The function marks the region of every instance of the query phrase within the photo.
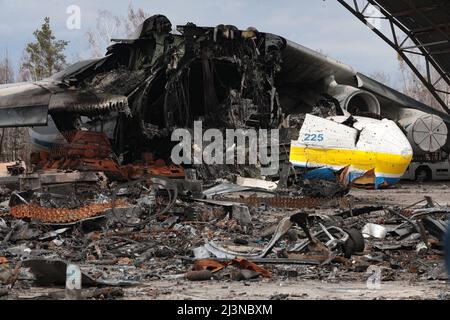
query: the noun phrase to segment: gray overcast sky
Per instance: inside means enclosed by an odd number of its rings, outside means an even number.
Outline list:
[[[377,71],[385,71],[394,80],[399,79],[397,57],[396,52],[386,44],[347,11],[335,0],[186,0],[133,0],[133,5],[153,14],[160,13],[164,14],[172,21],[173,25],[193,22],[199,25],[214,26],[220,24],[232,24],[242,28],[253,26],[262,31],[275,33],[316,50],[320,50],[330,56],[353,66],[358,70],[369,75]],[[44,16],[49,16],[57,38],[71,41],[67,53],[70,63],[79,55],[86,56],[88,49],[85,32],[95,29],[98,11],[107,9],[116,15],[125,15],[130,1],[126,0],[109,1],[105,0],[0,0],[0,50],[8,49],[17,66],[26,42],[33,41],[32,32],[41,26]],[[81,30],[69,30],[66,26],[67,15],[66,10],[69,5],[77,5],[81,8],[82,16]]]

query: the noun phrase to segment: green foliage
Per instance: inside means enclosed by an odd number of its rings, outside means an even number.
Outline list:
[[[53,74],[62,70],[66,65],[66,57],[64,52],[69,42],[62,40],[57,40],[52,31],[50,25],[50,18],[46,17],[42,25],[41,29],[35,31],[33,34],[37,42],[27,44],[25,51],[25,56],[21,68],[23,73],[27,73],[31,79],[29,80],[40,80],[49,77]]]

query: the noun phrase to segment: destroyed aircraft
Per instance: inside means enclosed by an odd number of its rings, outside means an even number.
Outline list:
[[[177,32],[172,32],[172,25],[166,17],[157,15],[146,20],[130,39],[116,39],[103,58],[79,62],[50,78],[37,82],[0,86],[0,127],[29,126],[34,147],[32,162],[37,169],[64,169],[108,172],[116,178],[128,179],[147,173],[179,177],[185,176],[182,169],[170,165],[171,133],[175,128],[191,128],[195,120],[203,120],[205,128],[280,128],[295,127],[304,131],[305,114],[314,113],[324,118],[337,117],[341,129],[333,138],[341,150],[355,151],[364,143],[371,146],[361,151],[382,153],[388,157],[374,161],[393,162],[394,170],[379,169],[379,164],[368,162],[361,166],[350,161],[317,161],[310,157],[312,152],[305,152],[301,159],[292,158],[294,164],[309,168],[323,167],[346,171],[350,181],[362,177],[366,183],[379,187],[395,182],[408,166],[412,152],[432,152],[446,146],[448,130],[445,122],[450,123],[450,116],[435,110],[357,72],[351,67],[276,35],[260,32],[253,28],[242,31],[233,26],[199,27],[192,23],[177,27]],[[392,135],[364,136],[364,123],[376,126],[383,122],[392,130]],[[384,118],[397,122],[405,132],[405,138]],[[320,139],[319,132],[302,132],[313,137]],[[350,131],[353,139],[347,138]]]
[[[291,147],[291,161],[293,165],[315,169],[308,172],[305,177],[311,179],[334,179],[334,171],[341,171],[341,182],[346,185],[350,183],[359,187],[386,187],[398,182],[410,164],[413,156],[413,151],[406,137],[397,125],[391,120],[380,120],[361,117],[346,117],[342,116],[325,119],[308,114],[300,132],[300,137],[298,141],[293,141]]]
[[[82,269],[83,297],[115,298],[130,295],[117,286],[143,285],[158,278],[167,281],[207,281],[213,278],[224,281],[254,281],[263,277],[277,282],[288,277],[323,281],[353,277],[359,281],[374,267],[383,268],[388,279],[416,281],[423,278],[442,279],[436,267],[440,259],[444,220],[450,209],[428,197],[412,206],[394,193],[391,201],[404,207],[392,207],[390,203],[342,196],[349,190],[344,186],[338,191],[335,184],[321,181],[306,188],[278,188],[282,183],[240,177],[236,183],[198,180],[194,170],[185,170],[169,163],[171,131],[176,128],[190,128],[195,120],[203,120],[204,128],[291,128],[293,144],[292,158],[311,171],[304,173],[307,178],[338,175],[343,183],[380,187],[396,182],[396,173],[408,166],[413,149],[431,149],[444,144],[445,125],[436,114],[419,114],[408,106],[424,110],[421,105],[393,91],[382,91],[393,98],[388,105],[381,95],[352,83],[358,75],[346,77],[330,60],[314,53],[318,60],[308,60],[308,50],[290,43],[278,36],[260,33],[252,29],[240,31],[232,27],[202,28],[190,24],[179,28],[181,34],[173,34],[166,18],[159,16],[148,19],[132,40],[116,40],[104,58],[79,63],[45,81],[1,87],[1,125],[30,125],[34,148],[31,162],[45,173],[20,176],[20,191],[0,190],[4,201],[0,209],[0,295],[13,295],[22,289],[29,294],[33,285],[46,286],[65,285],[67,264],[78,263]],[[342,100],[339,91],[322,85],[333,73],[349,97]],[[414,134],[407,137],[408,130],[422,125],[433,124],[434,131],[411,130],[415,135],[424,134],[424,140],[414,144]],[[91,294],[85,288],[91,286],[112,286]],[[106,183],[105,175],[116,180],[136,180],[128,183]],[[162,175],[180,180],[157,177],[138,179],[143,175]],[[20,163],[6,168],[20,174]],[[319,61],[329,63],[320,73]],[[404,133],[395,121],[407,127]],[[179,286],[172,286],[179,297]]]

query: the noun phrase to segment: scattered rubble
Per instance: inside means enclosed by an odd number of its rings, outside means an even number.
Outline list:
[[[221,180],[212,187],[206,187],[202,197],[183,192],[183,180],[150,178],[120,184],[109,180],[91,199],[81,192],[65,195],[73,200],[69,202],[59,194],[45,192],[53,185],[46,185],[34,190],[10,192],[10,199],[0,220],[0,295],[7,299],[16,297],[14,293],[33,286],[52,288],[65,287],[67,262],[79,265],[82,271],[82,289],[79,299],[122,299],[126,293],[120,288],[137,286],[159,280],[178,281],[263,281],[282,277],[334,279],[337,269],[341,275],[366,279],[369,270],[382,270],[382,281],[413,279],[446,279],[443,263],[443,236],[450,208],[440,205],[429,197],[411,206],[399,207],[384,205],[375,206],[358,204],[358,199],[350,195],[317,198],[302,194],[303,187],[294,184],[284,190],[274,189],[263,181],[249,180],[251,186],[244,187]],[[53,291],[34,299],[67,299],[67,295]],[[82,182],[71,182],[75,191]],[[289,201],[289,194],[296,194]],[[94,291],[88,287],[98,287]]]

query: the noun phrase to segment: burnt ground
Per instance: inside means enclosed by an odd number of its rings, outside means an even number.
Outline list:
[[[137,267],[125,259],[113,266],[102,266],[86,263],[81,265],[83,271],[96,272],[106,272],[111,276],[117,274],[130,280],[138,280],[140,285],[124,288],[116,299],[137,300],[220,300],[224,299],[239,300],[266,300],[271,299],[314,300],[318,299],[335,300],[358,299],[376,300],[392,299],[421,300],[426,299],[437,300],[450,298],[450,288],[447,282],[441,255],[430,252],[420,255],[412,248],[398,252],[377,252],[388,256],[389,263],[383,262],[376,265],[383,267],[380,289],[369,289],[366,283],[368,278],[367,267],[357,268],[361,263],[360,257],[353,257],[345,264],[334,263],[324,266],[268,265],[263,266],[274,275],[269,279],[259,277],[255,280],[235,281],[225,276],[217,280],[193,282],[184,279],[182,275],[191,269],[191,265],[177,256],[153,258],[144,266]],[[355,206],[375,205],[406,206],[421,200],[425,196],[431,196],[435,202],[442,206],[450,205],[450,190],[447,183],[433,183],[423,184],[405,183],[392,189],[379,191],[351,190]],[[38,299],[62,297],[64,291],[60,288],[38,287],[28,282],[18,281],[14,288],[9,294],[8,299]],[[278,211],[274,217],[266,218],[273,223],[282,215]],[[370,244],[366,248],[365,254],[375,254]],[[167,275],[173,279],[163,279],[160,275]],[[334,208],[323,209],[324,214]],[[142,271],[148,276],[142,278]],[[101,298],[109,297],[105,293]]]

